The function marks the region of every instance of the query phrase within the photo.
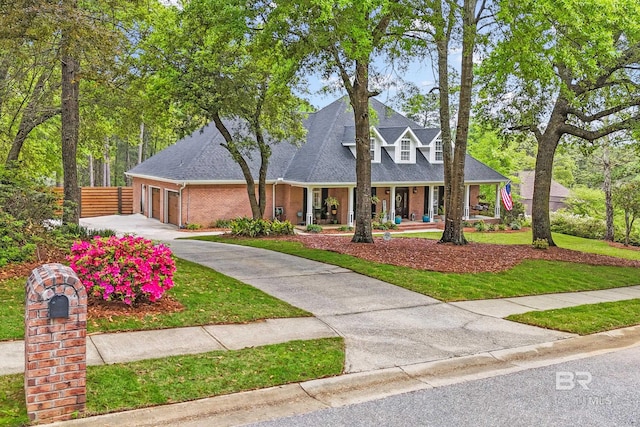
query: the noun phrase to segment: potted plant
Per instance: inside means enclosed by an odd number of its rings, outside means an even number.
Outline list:
[[[423,222],[430,222],[430,218],[428,213],[425,213],[422,217]]]
[[[325,205],[330,209],[332,215],[336,215],[337,213],[337,207],[339,206],[339,202],[338,199],[332,196],[328,196],[324,201]]]
[[[396,215],[395,218],[395,224],[401,224],[402,220],[402,217],[400,215]]]

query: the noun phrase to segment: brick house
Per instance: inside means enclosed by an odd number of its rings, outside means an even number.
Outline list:
[[[305,119],[306,142],[299,147],[284,142],[273,144],[267,179],[266,216],[301,224],[333,222],[352,225],[354,221],[356,176],[355,169],[355,131],[353,113],[347,98],[343,97]],[[214,125],[210,123],[128,171],[133,183],[134,211],[163,222],[182,226],[191,223],[207,226],[216,220],[251,215],[245,180],[239,167],[220,143],[225,141]],[[381,200],[371,208],[390,219],[397,215],[403,218],[432,221],[443,209],[444,182],[440,130],[422,127],[373,98],[370,105],[377,112],[371,132],[372,176],[372,193]],[[465,218],[469,218],[477,204],[480,185],[496,185],[496,207],[494,217],[499,218],[499,186],[508,179],[468,155],[465,167],[466,202]],[[339,203],[334,215],[324,201],[329,196],[335,197]],[[254,171],[258,171],[259,155],[249,162]]]

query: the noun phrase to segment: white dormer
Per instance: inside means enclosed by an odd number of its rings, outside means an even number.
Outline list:
[[[381,163],[381,147],[384,140],[383,139],[373,126],[370,130],[370,147],[371,163]]]
[[[393,142],[389,141],[390,145],[387,149],[390,155],[394,160],[395,163],[400,164],[416,164],[416,152],[419,141],[413,131],[409,127],[401,134],[402,135]],[[390,149],[392,145],[393,149]]]
[[[432,163],[443,163],[443,149],[441,133],[439,133],[430,144],[430,150],[429,161]]]

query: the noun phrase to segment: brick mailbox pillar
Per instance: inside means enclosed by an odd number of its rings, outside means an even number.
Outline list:
[[[44,264],[33,270],[26,284],[25,343],[25,391],[28,416],[32,422],[49,422],[70,419],[84,412],[86,399],[86,339],[87,295],[84,287],[72,269],[61,264]]]

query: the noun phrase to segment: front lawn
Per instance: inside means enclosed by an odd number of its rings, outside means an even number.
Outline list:
[[[87,367],[87,413],[93,415],[185,401],[338,375],[342,373],[344,361],[344,343],[342,338],[327,338],[307,341],[297,341],[233,351],[218,351],[195,355],[178,356],[120,364]],[[0,426],[19,426],[28,424],[25,401],[23,374],[0,376]]]
[[[584,335],[640,324],[640,299],[582,305],[559,309],[540,311],[535,311],[509,316],[505,319],[536,326]]]
[[[299,242],[275,239],[252,239],[230,238],[222,236],[200,236],[193,239],[252,246],[281,252],[343,267],[362,274],[447,302],[544,294],[551,293],[606,289],[640,284],[638,269],[629,267],[596,266],[556,261],[526,260],[509,270],[496,273],[443,273],[402,267],[362,260],[356,257],[323,250],[306,248]]]
[[[89,320],[87,328],[89,333],[158,329],[212,324],[241,323],[269,318],[303,317],[310,316],[310,313],[292,306],[240,281],[221,274],[209,268],[177,258],[176,263],[177,269],[174,275],[175,286],[165,294],[182,303],[184,311],[172,313],[149,314],[141,319],[125,316],[118,316]],[[0,282],[0,318],[0,340],[24,339],[24,291],[26,278],[16,278]]]

